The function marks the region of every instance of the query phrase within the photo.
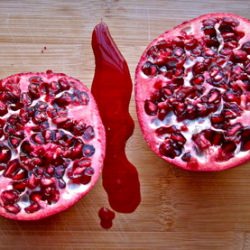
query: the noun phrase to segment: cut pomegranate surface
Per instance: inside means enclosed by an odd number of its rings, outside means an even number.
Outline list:
[[[250,31],[250,21],[237,15],[225,13],[212,13],[187,21],[164,33],[150,43],[142,55],[136,70],[135,81],[135,95],[138,119],[145,139],[153,151],[159,156],[168,162],[186,170],[201,171],[218,171],[234,167],[245,162],[250,159]]]
[[[0,215],[11,219],[22,220],[35,220],[47,217],[62,211],[73,205],[80,199],[93,187],[101,173],[105,149],[105,133],[95,101],[87,87],[78,80],[63,74],[48,71],[44,73],[22,73],[8,77],[0,81],[0,193]]]

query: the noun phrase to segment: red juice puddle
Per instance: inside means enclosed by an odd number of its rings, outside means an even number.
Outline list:
[[[101,221],[100,220],[100,224],[103,228],[107,229],[111,228],[113,223],[112,222],[115,217],[115,213],[109,209],[104,207],[103,207],[99,210],[98,214]]]
[[[94,96],[98,106],[102,120],[104,124],[107,138],[106,149],[106,156],[104,160],[104,164],[102,176],[104,188],[108,195],[109,203],[112,209],[117,212],[126,213],[130,213],[134,211],[141,201],[140,188],[138,173],[134,165],[129,162],[125,153],[126,142],[133,133],[134,127],[134,123],[132,118],[129,113],[129,106],[132,90],[132,81],[127,63],[118,49],[109,32],[107,25],[101,21],[95,28],[92,35],[92,46],[95,57],[96,67],[91,91]]]

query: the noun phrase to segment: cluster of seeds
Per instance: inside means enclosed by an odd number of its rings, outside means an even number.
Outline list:
[[[45,79],[39,74],[24,80],[22,75],[8,78],[0,83],[0,170],[1,178],[5,178],[10,182],[5,191],[1,189],[0,200],[1,206],[8,212],[14,214],[19,213],[23,208],[26,213],[33,213],[40,210],[45,206],[51,205],[57,203],[60,198],[61,191],[65,189],[66,185],[84,185],[89,183],[94,173],[94,169],[91,166],[91,159],[95,152],[95,147],[91,144],[91,140],[95,137],[95,132],[93,126],[87,124],[83,119],[76,117],[70,113],[76,107],[83,113],[89,102],[89,96],[87,92],[82,90],[72,81],[62,75],[57,79]],[[29,86],[21,86],[25,84]]]
[[[162,39],[148,49],[146,53],[146,60],[141,68],[142,74],[151,80],[154,90],[144,102],[144,111],[150,117],[153,124],[157,124],[156,135],[160,138],[159,153],[164,156],[170,158],[180,157],[183,161],[188,162],[194,159],[193,154],[202,156],[206,154],[206,150],[212,147],[218,147],[216,161],[225,161],[234,156],[237,152],[250,150],[250,127],[248,121],[240,118],[250,111],[250,41],[240,41],[246,35],[240,28],[240,21],[230,17],[204,19],[201,24],[199,37],[190,32],[191,27],[181,30],[179,35],[168,39]],[[196,147],[191,149],[186,143],[190,139]],[[196,126],[197,132],[189,130],[192,126]],[[175,127],[174,123],[179,125]]]

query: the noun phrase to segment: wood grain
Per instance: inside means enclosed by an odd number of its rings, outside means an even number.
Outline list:
[[[138,168],[141,183],[142,199],[140,207],[132,214],[118,214],[112,229],[107,231],[100,228],[97,212],[100,207],[107,204],[107,198],[100,181],[91,193],[70,210],[39,222],[15,222],[0,218],[0,249],[159,249],[202,250],[206,249],[221,250],[250,250],[250,164],[224,172],[206,174],[185,172],[169,166],[150,151],[143,140],[136,121],[136,131],[127,146],[128,157]],[[231,12],[250,18],[250,7],[249,0],[209,0],[205,1],[177,0],[162,1],[158,0],[133,1],[105,0],[101,1],[53,0],[34,1],[30,0],[0,0],[0,77],[5,77],[13,73],[29,71],[43,71],[49,68],[59,72],[64,72],[80,79],[90,87],[94,70],[94,59],[91,48],[91,33],[95,25],[102,19],[108,24],[111,32],[120,49],[128,61],[132,76],[139,58],[148,42],[167,29],[187,19],[212,11]],[[136,120],[134,100],[132,98],[130,107],[132,116]],[[47,47],[42,54],[43,46]]]

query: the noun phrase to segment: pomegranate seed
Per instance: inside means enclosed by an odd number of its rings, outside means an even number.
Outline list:
[[[21,193],[25,190],[27,182],[25,181],[27,180],[21,180],[23,181],[18,181],[12,182],[13,189],[14,189]]]
[[[78,120],[74,126],[73,130],[73,134],[77,136],[82,135],[84,132],[86,127],[86,123],[85,125],[84,121],[80,120]]]
[[[31,95],[31,98],[36,99],[38,99],[40,96],[40,87],[39,89],[40,84],[36,82],[31,82],[28,87],[29,92],[28,93],[30,97]]]
[[[39,84],[43,82],[41,77],[37,76],[34,76],[29,78],[29,81],[31,84],[36,83],[34,84]]]
[[[178,47],[176,47],[173,51],[173,55],[178,56],[178,57],[182,56],[185,52],[182,48]]]
[[[239,93],[229,89],[229,91],[228,89],[225,93],[224,91],[223,98],[224,100],[228,102],[236,102],[234,103],[240,104],[241,101],[241,97]]]
[[[42,200],[42,193],[37,191],[33,192],[30,194],[30,200],[33,202],[38,202]]]
[[[210,19],[206,19],[202,21],[202,24],[205,26],[212,26],[212,27],[219,21],[215,18],[208,18]]]
[[[171,134],[170,138],[180,144],[183,145],[186,143],[186,138],[179,132],[175,132]]]
[[[208,105],[205,103],[198,103],[197,106],[197,110],[198,116],[202,117],[206,117],[209,113]]]
[[[85,175],[83,175],[80,177],[74,180],[74,182],[83,184],[84,185],[88,184],[91,180],[92,177],[84,174]]]
[[[8,147],[4,145],[0,145],[0,162],[3,163],[7,163],[11,158],[11,151]]]
[[[89,97],[87,93],[85,91],[81,91],[76,89],[74,89],[72,97],[72,101],[76,104],[78,104],[87,105],[89,101]]]
[[[86,127],[84,131],[82,136],[84,140],[88,141],[94,138],[95,134],[93,127],[89,125],[89,126]]]
[[[245,42],[242,46],[241,49],[247,53],[249,56],[250,52],[250,41]]]
[[[28,155],[32,154],[31,153],[34,149],[32,145],[31,145],[29,141],[23,141],[20,148],[22,152]]]
[[[196,118],[197,118],[197,110],[196,106],[192,104],[188,104],[184,113],[184,117],[182,117],[188,119],[192,120]],[[179,118],[178,116],[178,120],[182,120],[182,119],[181,115]]]
[[[46,170],[46,173],[51,176],[52,175],[53,175],[55,171],[54,167],[55,166],[49,165]]]
[[[19,205],[15,204],[11,205],[13,204],[4,206],[5,210],[9,212],[10,213],[16,214],[20,212],[21,208],[20,209]]]
[[[223,142],[221,149],[227,154],[229,154],[231,157],[231,153],[232,153],[234,152],[236,148],[236,144],[232,141],[227,141]]]
[[[43,122],[47,120],[47,116],[46,112],[37,111],[34,113],[34,117],[32,119],[35,124],[38,124]]]
[[[222,20],[222,25],[228,25],[233,27],[237,27],[239,25],[239,21],[234,18],[230,17],[223,17]]]
[[[83,156],[87,157],[91,157],[95,152],[95,149],[93,145],[91,145],[85,144],[83,147],[82,151],[83,155]]]
[[[27,186],[31,189],[33,189],[37,187],[40,182],[40,181],[39,177],[38,177],[34,175],[36,174],[32,173],[29,178],[28,181]]]
[[[196,134],[192,136],[192,139],[201,151],[205,150],[206,149],[211,146],[210,142],[207,140],[203,132]]]
[[[23,180],[27,178],[28,177],[28,173],[26,169],[20,168],[15,174],[12,178],[14,180]]]
[[[13,190],[6,190],[2,192],[0,197],[1,197],[2,200],[4,205],[12,204],[16,203],[19,199],[19,196],[17,191]]]
[[[88,167],[84,170],[84,174],[88,176],[93,176],[95,172],[94,168],[90,167]]]
[[[192,71],[193,69],[193,74],[196,74],[194,75],[198,74],[205,73],[203,72],[207,69],[205,64],[202,62],[197,62],[196,64],[195,62],[195,66],[194,64]]]
[[[47,94],[55,95],[62,91],[61,87],[59,83],[60,82],[52,81],[52,82],[48,84],[47,82],[46,90]]]
[[[51,178],[42,177],[40,181],[41,181],[41,185],[47,187],[45,186],[49,186],[55,183],[55,179],[53,177]]]
[[[194,85],[201,85],[204,81],[204,76],[202,75],[198,75],[194,76],[191,80],[191,84]]]
[[[157,128],[155,132],[156,132],[157,136],[161,136],[165,134],[169,134],[174,132],[178,130],[177,129],[176,126],[172,125],[174,126],[164,127]]]
[[[215,36],[216,34],[216,30],[214,29],[214,25],[210,25],[212,26],[204,26],[202,29],[205,35]]]
[[[181,159],[186,162],[189,162],[191,159],[191,153],[189,152],[185,152],[187,153],[184,153]]]
[[[17,170],[21,167],[19,162],[16,158],[15,160],[13,160],[9,162],[8,161],[7,167],[4,172],[3,175],[6,177],[12,178],[15,174]]]
[[[32,103],[32,99],[28,93],[27,92],[23,92],[22,94],[21,92],[20,101],[24,106],[30,106]]]
[[[224,122],[224,118],[226,118],[220,114],[214,114],[216,115],[212,115],[211,118],[211,122],[214,126],[214,124],[219,124]]]
[[[64,180],[63,179],[59,179],[58,181],[58,185],[60,189],[64,189],[66,186],[66,184]]]
[[[149,100],[146,100],[144,104],[144,109],[147,114],[151,116],[155,115],[157,114],[158,106],[156,104]]]
[[[58,178],[62,178],[64,175],[65,171],[65,167],[62,165],[58,165],[60,166],[56,166],[55,169],[55,176]]]
[[[70,132],[73,132],[74,128],[74,123],[71,119],[64,117],[63,118],[59,118],[58,120],[58,117],[55,123],[57,123],[57,126],[60,128],[62,128]],[[55,119],[54,120],[55,122]],[[80,128],[80,125],[79,126]]]
[[[198,43],[197,39],[196,39],[192,37],[189,38],[184,40],[184,45],[187,50],[191,50],[195,48],[196,47]]]
[[[219,103],[221,98],[221,94],[219,90],[218,89],[214,89],[214,88],[210,90],[208,94],[208,103],[215,103],[215,104]]]
[[[73,167],[75,168],[76,167],[85,167],[83,168],[90,167],[91,165],[91,160],[88,158],[81,158],[80,160],[76,160],[74,163]]]
[[[233,61],[237,63],[238,62],[242,63],[243,62],[247,60],[247,52],[243,50],[236,50],[238,51],[233,51],[233,54],[231,58],[232,60]]]
[[[218,145],[222,144],[223,140],[224,142],[224,137],[222,132],[217,131],[209,129],[205,130],[203,132],[207,140],[209,140],[212,145]]]
[[[58,82],[60,86],[61,90],[69,90],[71,86],[69,82],[66,80],[68,79],[62,78],[58,80]]]
[[[69,92],[65,92],[59,97],[54,99],[54,103],[58,105],[58,106],[62,106],[62,107],[66,106],[72,102],[72,94],[69,93]]]
[[[167,139],[160,145],[159,150],[160,154],[167,157],[172,158],[172,159],[181,154],[181,152],[180,148],[177,147],[175,142],[174,141],[170,139]]]
[[[45,143],[44,136],[43,138],[42,133],[35,133],[37,134],[33,134],[31,137],[32,141],[37,144],[44,144]]]
[[[150,76],[154,76],[158,73],[158,69],[156,65],[155,65],[150,62],[147,62],[143,65],[142,70],[142,71],[145,75]]]
[[[33,202],[32,204],[31,202],[31,205],[25,208],[24,207],[25,212],[29,214],[31,213],[38,212],[36,211],[40,210],[41,207],[40,206],[38,203]]]
[[[183,77],[177,77],[173,79],[173,83],[178,86],[182,86],[184,84],[184,80]]]
[[[220,44],[216,37],[205,36],[204,40],[207,47],[211,48],[212,47],[218,48]]]
[[[229,127],[228,128],[226,132],[226,136],[230,137],[235,135],[239,133],[243,127],[241,123],[236,123],[234,124]]]

